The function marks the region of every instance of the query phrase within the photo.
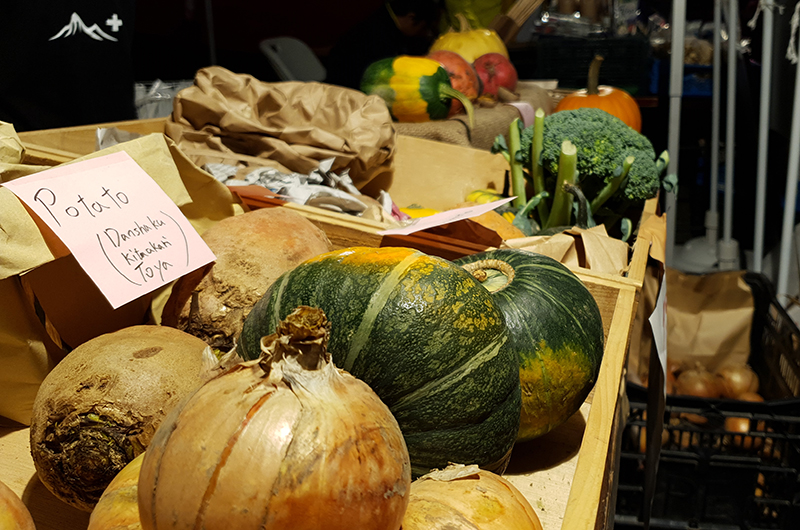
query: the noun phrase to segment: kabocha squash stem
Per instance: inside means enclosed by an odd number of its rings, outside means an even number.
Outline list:
[[[508,263],[504,261],[496,259],[487,259],[461,265],[462,267],[486,287],[490,293],[495,293],[510,285],[513,281],[515,274],[514,268]],[[485,284],[489,279],[489,274],[486,270],[494,270],[500,272],[504,278],[504,283],[501,281],[491,285]]]

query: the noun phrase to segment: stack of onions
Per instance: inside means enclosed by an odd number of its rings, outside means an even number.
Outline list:
[[[337,530],[398,530],[407,506],[411,480],[409,456],[400,430],[389,410],[366,384],[333,366],[327,347],[330,326],[322,310],[301,306],[280,323],[276,333],[262,339],[262,358],[237,365],[207,383],[172,411],[157,432],[142,462],[138,491],[141,526],[146,530],[184,529]]]

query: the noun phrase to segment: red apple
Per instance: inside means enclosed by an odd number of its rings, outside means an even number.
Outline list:
[[[518,75],[516,70],[512,63],[503,54],[492,52],[480,56],[474,61],[473,65],[478,75],[482,82],[483,88],[482,95],[489,95],[493,97],[497,97],[498,87],[503,87],[511,91],[515,91],[518,80]]]

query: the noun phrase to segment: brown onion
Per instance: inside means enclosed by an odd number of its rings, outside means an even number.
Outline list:
[[[412,483],[410,501],[403,520],[402,530],[543,530],[540,520],[527,500],[518,489],[499,475],[480,469],[475,465],[467,466],[454,464],[442,470],[434,471],[421,477]]]
[[[720,378],[719,384],[721,395],[727,398],[738,399],[740,395],[748,392],[753,393],[758,391],[759,385],[759,380],[757,375],[750,366],[744,363],[733,363],[725,365],[718,369],[716,373]]]
[[[262,359],[239,364],[208,382],[173,411],[159,429],[145,454],[138,485],[141,523],[145,530],[187,529],[222,530],[318,530],[398,530],[407,506],[411,480],[409,455],[399,426],[387,407],[366,384],[334,366],[326,348],[330,326],[322,310],[301,306],[278,326],[277,334],[262,338]]]
[[[141,453],[124,467],[107,486],[91,513],[87,530],[141,530],[138,506],[138,479],[145,452]]]
[[[720,390],[716,376],[700,365],[695,366],[697,367],[682,371],[675,381],[675,393],[679,395],[685,395],[703,398],[716,398],[720,397]]]
[[[34,522],[28,509],[16,493],[5,484],[0,481],[0,529],[5,530],[35,530]]]
[[[717,377],[698,363],[695,367],[682,371],[675,381],[675,394],[690,396],[708,399],[720,397],[720,392],[718,384]],[[705,424],[708,419],[698,414],[682,413],[682,417],[695,424]]]

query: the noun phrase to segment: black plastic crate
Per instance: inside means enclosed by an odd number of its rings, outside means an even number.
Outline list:
[[[596,54],[604,58],[599,74],[599,83],[624,89],[634,95],[649,93],[651,68],[651,47],[646,38],[635,36],[611,37],[576,37],[544,35],[538,38],[536,45],[536,79],[558,79],[559,88],[586,88],[589,67]]]
[[[668,396],[665,408],[664,429],[649,528],[659,529],[758,530],[800,530],[800,370],[800,331],[775,298],[772,287],[763,276],[747,272],[745,279],[753,291],[755,306],[749,365],[759,374],[761,394],[767,401],[755,403],[724,399],[709,400],[682,396]],[[618,480],[615,526],[617,530],[643,528],[645,458],[643,442],[647,403],[647,390],[631,382],[627,388],[630,405],[630,414],[623,433]],[[750,419],[750,429],[746,435],[725,430],[725,419],[731,417]],[[698,415],[706,423],[697,423]]]

